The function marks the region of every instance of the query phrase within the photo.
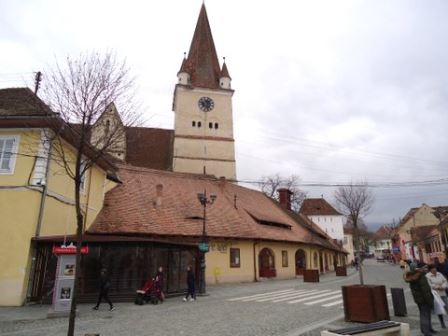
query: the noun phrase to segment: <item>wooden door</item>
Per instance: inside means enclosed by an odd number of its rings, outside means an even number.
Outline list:
[[[275,277],[276,275],[275,265],[275,261],[273,252],[269,249],[265,248],[260,251],[259,256],[259,276],[268,278]]]

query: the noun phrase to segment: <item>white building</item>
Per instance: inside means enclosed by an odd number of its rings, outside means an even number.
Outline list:
[[[316,224],[323,230],[332,238],[337,240],[342,243],[344,239],[344,232],[343,225],[346,217],[341,214],[331,205],[323,198],[317,198],[315,199],[305,199],[303,203],[299,212],[300,213],[305,215]]]

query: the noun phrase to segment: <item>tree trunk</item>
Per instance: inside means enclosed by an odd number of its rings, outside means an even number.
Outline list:
[[[83,216],[82,211],[80,205],[80,185],[79,181],[75,181],[75,199],[76,207],[77,229],[76,249],[75,270],[75,278],[72,296],[71,307],[69,319],[68,336],[74,336],[75,323],[77,302],[77,293],[79,285],[81,269],[80,268],[81,251],[83,236]]]

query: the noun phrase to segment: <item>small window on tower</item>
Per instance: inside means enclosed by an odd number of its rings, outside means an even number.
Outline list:
[[[211,122],[209,122],[209,128],[212,129],[213,127],[213,123]]]
[[[196,122],[194,121],[192,121],[192,127],[195,127],[196,126]]]
[[[200,120],[197,124],[199,128],[201,127],[201,123]]]
[[[215,123],[214,126],[215,129],[218,129],[218,123]]]

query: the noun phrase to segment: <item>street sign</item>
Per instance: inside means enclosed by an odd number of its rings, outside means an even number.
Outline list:
[[[209,252],[209,246],[208,242],[203,242],[199,243],[199,247],[198,245],[200,251],[206,253],[204,252]]]
[[[395,254],[396,253],[400,252],[400,247],[393,247],[392,250]]]
[[[76,254],[76,246],[66,246],[68,247],[62,246],[53,246],[53,248],[52,252],[59,255],[62,254]],[[84,246],[82,247],[81,248],[81,254],[88,254],[88,246]]]

